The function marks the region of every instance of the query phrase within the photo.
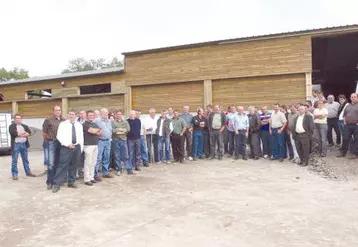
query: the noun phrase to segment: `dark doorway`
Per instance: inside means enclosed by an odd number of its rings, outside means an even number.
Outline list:
[[[321,89],[325,96],[332,94],[337,97],[340,94],[345,94],[348,98],[350,94],[356,91],[356,87],[358,79],[358,32],[349,34],[334,36],[312,38],[312,64],[313,68],[312,81],[313,85],[321,85]]]

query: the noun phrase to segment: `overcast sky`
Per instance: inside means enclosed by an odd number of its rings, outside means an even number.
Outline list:
[[[0,19],[1,27],[0,50],[0,66],[9,69],[15,66],[29,70],[31,76],[38,76],[58,74],[65,68],[69,60],[77,57],[92,58],[110,58],[114,56],[120,56],[124,52],[190,43],[273,33],[351,24],[358,24],[358,0],[220,0],[182,0],[178,1],[162,0],[23,0],[0,0]]]

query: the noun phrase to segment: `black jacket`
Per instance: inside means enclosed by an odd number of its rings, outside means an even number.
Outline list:
[[[212,130],[212,126],[214,115],[215,117],[215,112],[212,112],[209,117],[208,126],[210,131]],[[221,128],[224,127],[226,127],[226,116],[224,112],[221,112]]]
[[[348,104],[346,100],[346,102],[342,104],[341,103],[339,108],[338,111],[338,115],[337,113],[338,117],[339,117],[339,116],[343,110],[346,105]]]
[[[311,140],[313,137],[314,126],[314,122],[313,117],[309,114],[305,113],[307,114],[304,114],[303,123],[303,127],[305,131],[308,135]],[[298,134],[296,131],[296,127],[297,121],[299,114],[294,118],[293,122],[295,123],[293,125],[294,127],[292,131],[291,129],[292,133],[293,139],[297,139],[296,138]]]
[[[201,120],[197,114],[194,118],[193,116],[192,123],[194,132],[195,131],[204,131],[207,127],[208,123],[207,119],[203,116],[202,116]],[[204,126],[202,127],[200,127],[200,122],[204,122]]]
[[[258,114],[254,114],[250,117],[249,118],[249,132],[250,134],[255,133],[259,133],[261,127],[261,123],[260,116]]]
[[[9,127],[9,131],[11,138],[11,148],[13,151],[15,140],[15,138],[18,137],[17,129],[16,124],[17,123],[12,123]],[[25,131],[26,132],[30,134],[31,136],[31,131],[29,127],[27,125],[23,124],[21,124]],[[26,146],[29,148],[30,147],[29,142],[27,137],[26,140],[27,138],[26,142]]]

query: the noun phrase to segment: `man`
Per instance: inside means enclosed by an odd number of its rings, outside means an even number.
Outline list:
[[[173,108],[171,107],[169,107],[168,110],[167,118],[171,120],[172,119],[174,115],[173,114]]]
[[[343,115],[344,121],[344,131],[343,144],[341,150],[341,154],[338,155],[338,157],[343,157],[347,154],[350,140],[354,142],[352,144],[351,142],[353,154],[348,158],[352,159],[356,159],[358,154],[358,95],[357,93],[353,93],[350,98],[351,102],[346,108]]]
[[[128,121],[124,119],[123,118],[123,111],[119,110],[115,112],[115,119],[112,123],[113,135],[112,134],[114,152],[115,156],[116,163],[117,169],[117,176],[121,176],[123,169],[121,163],[122,162],[123,162],[128,175],[132,175],[133,174],[132,169],[132,167],[128,151],[127,136],[128,132],[130,131],[130,127]]]
[[[316,101],[320,100],[318,98],[318,90],[312,90],[312,96],[310,101],[312,104],[313,105]]]
[[[173,126],[171,120],[167,118],[168,111],[166,109],[162,110],[161,116],[157,121],[157,128],[156,132],[158,140],[158,155],[159,163],[164,162],[168,164],[170,163],[170,136],[173,130]]]
[[[226,115],[227,126],[228,142],[228,152],[230,156],[232,156],[234,155],[235,145],[235,125],[234,127],[235,121],[235,117],[237,114],[236,109],[235,111],[235,106],[231,105],[230,107],[229,105],[228,111]]]
[[[245,113],[244,114],[244,109],[242,106],[238,106],[237,109],[237,113],[234,117],[233,122],[234,122],[233,127],[235,135],[235,158],[237,161],[241,156],[243,160],[247,160],[246,149],[246,141],[248,136],[249,124],[249,120]]]
[[[193,118],[192,122],[193,130],[193,143],[192,148],[193,146],[192,154],[194,162],[195,160],[196,162],[197,158],[202,159],[204,158],[204,132],[205,128],[207,125],[207,120],[204,116],[204,111],[202,108],[198,108],[197,113],[197,115]]]
[[[59,161],[60,152],[61,146],[57,138],[57,134],[58,128],[61,122],[66,121],[62,116],[62,111],[60,106],[56,105],[53,108],[53,116],[45,120],[42,126],[43,135],[44,141],[48,143],[48,161],[47,180],[46,182],[48,191],[53,189],[54,178]]]
[[[63,184],[66,176],[68,173],[68,188],[78,188],[75,184],[77,163],[80,161],[81,153],[83,149],[84,140],[83,137],[83,127],[76,119],[76,114],[75,110],[69,110],[68,115],[68,120],[60,123],[57,134],[57,138],[61,146],[60,153],[60,158],[59,165],[56,171],[54,179],[54,186],[52,192],[55,193],[59,191],[61,184]]]
[[[294,154],[292,145],[288,130],[288,123],[286,126],[285,130],[283,131],[284,139],[284,159],[286,159],[289,155],[289,159],[290,161],[294,159]],[[288,120],[288,116],[289,114],[287,110],[287,106],[286,105],[282,105],[280,111],[285,114],[286,119]],[[289,154],[287,156],[287,149]]]
[[[79,111],[79,116],[77,120],[79,122],[82,124],[86,121],[87,116],[86,111],[82,110]]]
[[[130,129],[127,136],[129,153],[129,156],[131,160],[132,166],[136,171],[140,171],[141,170],[139,167],[141,160],[141,153],[140,144],[141,140],[140,137],[141,125],[141,121],[137,118],[136,117],[136,111],[132,110],[131,110],[129,115],[129,119],[127,120],[129,125],[129,129]]]
[[[311,101],[307,100],[306,102],[305,100],[305,104],[309,105],[308,106],[306,109],[306,113],[308,111],[313,114],[314,109],[313,105]],[[317,104],[318,100],[316,100],[314,104]],[[302,103],[301,105],[303,105]]]
[[[151,163],[158,162],[158,152],[157,137],[156,132],[157,126],[157,122],[158,118],[156,116],[156,111],[154,108],[150,108],[149,111],[149,115],[146,119],[144,123],[146,133],[146,137],[148,156],[148,161]],[[152,147],[153,149],[153,154],[152,151]]]
[[[217,153],[219,161],[220,160],[222,160],[224,153],[223,132],[226,126],[226,117],[224,112],[222,112],[219,105],[215,105],[214,110],[215,111],[210,114],[209,120],[209,124],[208,122],[210,132],[211,154],[211,159],[215,159],[216,153]],[[218,150],[218,154],[216,151],[216,146]]]
[[[95,120],[96,119],[100,117],[100,113],[99,110],[95,110],[94,112],[95,116]]]
[[[12,161],[11,170],[13,180],[18,180],[18,165],[17,167],[19,153],[21,157],[26,176],[31,177],[37,176],[33,174],[30,169],[28,157],[28,150],[29,146],[28,137],[32,134],[28,126],[22,123],[22,116],[19,114],[15,114],[14,118],[14,122],[9,126],[9,131],[11,138]]]
[[[325,104],[326,100],[323,94],[323,93],[324,92],[317,92],[317,96],[318,100],[315,102],[319,101],[323,101]]]
[[[210,139],[210,135],[209,126],[207,125],[204,129],[204,149],[205,157],[208,158],[210,157],[211,148]],[[204,116],[207,120],[208,122],[211,113],[213,112],[212,105],[208,104],[206,108],[206,114]]]
[[[94,111],[90,110],[86,112],[86,120],[83,124],[83,131],[84,145],[83,149],[84,159],[84,170],[83,168],[84,175],[84,179],[85,185],[89,186],[93,186],[93,184],[98,182],[94,178],[95,167],[97,159],[98,153],[98,148],[99,136],[102,135],[102,132],[98,125],[94,123],[95,116]]]
[[[271,118],[269,126],[269,130],[272,140],[272,160],[278,160],[283,163],[284,152],[284,148],[285,148],[284,144],[285,142],[283,133],[285,129],[287,124],[287,120],[284,114],[280,111],[280,107],[279,104],[275,104],[274,107],[274,111],[271,115]]]
[[[304,106],[300,106],[298,110],[299,114],[295,116],[291,125],[292,127],[292,134],[296,144],[297,150],[300,160],[299,165],[302,166],[307,166],[309,162],[310,149],[310,145],[313,134],[314,123],[312,115],[306,113],[306,107]]]
[[[144,167],[149,167],[149,163],[147,147],[146,140],[146,132],[144,124],[144,121],[142,121],[141,116],[141,111],[137,110],[137,117],[140,121],[141,119],[141,130],[140,134],[141,138],[141,145],[140,143],[141,149],[141,157],[143,164]]]
[[[251,158],[258,160],[261,152],[260,142],[260,138],[259,135],[261,126],[260,121],[260,117],[258,113],[255,113],[255,107],[251,105],[248,109],[249,113],[248,115],[249,123],[249,128],[248,141],[250,146],[251,154]]]
[[[184,120],[181,118],[179,118],[179,111],[174,109],[173,114],[172,124],[173,126],[173,130],[171,134],[171,143],[173,151],[174,161],[174,162],[178,162],[183,163],[184,161],[184,134],[186,129],[186,125]]]
[[[183,108],[183,113],[178,116],[183,119],[185,121],[186,125],[186,130],[184,134],[184,142],[185,142],[188,159],[189,161],[193,160],[192,157],[192,123],[193,115],[188,111],[190,110],[189,106],[185,105]]]
[[[288,114],[287,118],[288,122],[287,129],[287,138],[290,138],[292,147],[293,155],[294,157],[293,162],[299,162],[299,157],[295,143],[295,141],[293,138],[293,131],[295,127],[294,122],[298,115],[297,109],[295,105],[290,105],[289,107],[291,112]],[[307,112],[307,107],[305,107],[304,108]]]
[[[333,95],[329,95],[327,99],[327,103],[325,103],[325,107],[328,111],[327,120],[327,129],[328,127],[327,134],[327,138],[329,146],[334,146],[332,135],[332,130],[333,128],[336,134],[336,146],[340,146],[341,142],[341,134],[339,129],[338,120],[338,113],[340,106],[339,102],[334,101],[335,97]]]
[[[111,148],[112,128],[112,124],[109,119],[108,111],[105,107],[100,110],[100,117],[94,120],[94,123],[96,123],[98,127],[102,130],[102,134],[99,136],[97,161],[95,169],[95,180],[97,181],[101,181],[100,177],[99,176],[99,168],[101,164],[102,166],[102,177],[105,178],[113,178],[113,176],[109,173],[110,159]]]
[[[267,106],[263,106],[261,109],[262,112],[260,116],[260,121],[261,125],[260,132],[260,136],[263,148],[263,156],[264,158],[268,158],[271,157],[271,137],[269,131],[269,123],[271,119],[271,115],[272,114],[268,113],[268,109]]]

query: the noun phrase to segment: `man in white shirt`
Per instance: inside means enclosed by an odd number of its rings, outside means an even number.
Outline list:
[[[156,132],[157,126],[157,122],[158,118],[156,116],[156,111],[154,108],[150,108],[152,109],[149,109],[149,115],[145,120],[144,125],[146,133],[146,137],[148,156],[148,161],[151,163],[158,162],[158,152],[157,137]],[[154,151],[152,154],[152,147],[153,146]]]
[[[83,150],[83,145],[84,141],[83,136],[83,126],[76,119],[76,111],[71,109],[68,113],[68,119],[65,121],[60,123],[57,133],[57,139],[61,145],[60,154],[60,160],[56,172],[54,179],[54,186],[52,192],[55,193],[60,190],[60,185],[64,183],[64,179],[68,171],[68,188],[78,188],[75,184],[76,176],[76,170],[78,162],[80,162],[81,154]]]

